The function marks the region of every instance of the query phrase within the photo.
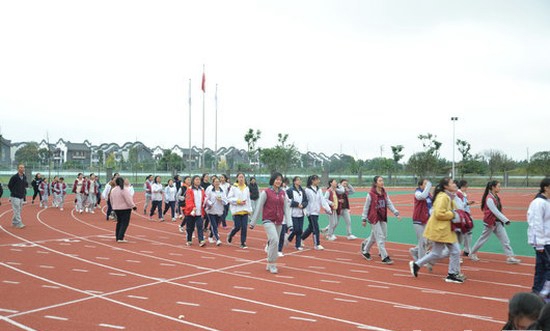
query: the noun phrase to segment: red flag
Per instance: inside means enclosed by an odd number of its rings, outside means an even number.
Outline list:
[[[205,74],[203,71],[202,80],[201,88],[203,92],[204,94],[205,92]]]

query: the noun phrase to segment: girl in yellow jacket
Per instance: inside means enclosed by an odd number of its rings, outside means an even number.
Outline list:
[[[454,196],[457,190],[457,186],[451,178],[446,177],[441,180],[437,186],[434,193],[435,200],[433,206],[433,210],[425,229],[423,237],[432,242],[432,248],[431,252],[415,262],[411,261],[409,264],[411,272],[414,277],[418,277],[418,272],[422,266],[428,263],[433,264],[439,259],[445,257],[445,248],[447,248],[450,254],[449,259],[448,275],[445,279],[446,282],[455,283],[463,283],[464,279],[460,274],[460,247],[458,242],[456,233],[452,230],[451,223],[455,220],[459,221],[459,216],[455,211]]]

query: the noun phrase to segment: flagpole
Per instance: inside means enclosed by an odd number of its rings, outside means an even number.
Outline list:
[[[191,154],[192,143],[191,141],[192,137],[191,130],[191,92],[191,79],[189,79],[189,90],[188,94],[189,112],[189,148],[188,153],[189,153],[188,157],[189,161],[188,160],[189,166],[189,173],[191,173],[191,159],[192,161]]]
[[[202,89],[203,93],[203,106],[202,135],[202,157],[201,168],[205,168],[205,156],[204,152],[205,148],[205,66],[203,63]]]
[[[218,146],[217,148],[218,132],[218,88],[218,84],[216,84],[215,99],[215,152],[214,152],[216,157],[215,158],[216,166],[215,164],[216,171],[218,167],[217,156]]]

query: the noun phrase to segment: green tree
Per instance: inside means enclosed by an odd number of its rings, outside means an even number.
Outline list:
[[[514,161],[505,154],[500,151],[491,149],[485,152],[486,160],[487,160],[489,175],[491,179],[496,173],[500,172],[504,174],[508,171],[513,169],[515,165]]]
[[[268,168],[270,172],[280,171],[281,173],[286,174],[289,168],[299,162],[299,153],[294,145],[295,144],[287,144],[288,134],[284,134],[278,133],[278,143],[274,148],[260,149],[260,161]]]
[[[15,154],[15,159],[16,163],[32,164],[36,164],[40,161],[38,152],[39,150],[38,144],[34,142],[31,142],[17,150]]]
[[[159,159],[158,164],[158,168],[163,170],[170,171],[181,171],[185,170],[185,165],[183,162],[183,158],[176,154],[171,152],[171,150],[167,149],[165,149],[161,158]]]
[[[541,151],[536,153],[531,157],[530,162],[530,167],[538,174],[546,176],[550,176],[550,151]]]
[[[116,160],[114,152],[111,152],[107,157],[105,163],[106,168],[110,169],[114,169],[116,166]]]
[[[261,131],[259,130],[254,131],[253,129],[249,128],[249,129],[246,134],[245,133],[244,139],[247,144],[247,150],[250,163],[251,161],[252,163],[252,158],[253,154],[257,151],[256,145],[258,141],[261,137]]]
[[[359,184],[361,184],[363,180],[362,179],[363,173],[366,168],[366,165],[364,160],[358,159],[359,160],[354,160],[351,165],[350,168],[352,174],[356,174],[358,177]]]
[[[439,163],[439,151],[442,143],[436,140],[436,136],[430,133],[423,135],[419,135],[418,138],[421,142],[425,151],[413,154],[409,160],[408,164],[408,168],[413,171],[414,171],[417,176],[428,177],[432,176],[441,171],[438,167]]]
[[[471,148],[471,144],[464,140],[457,139],[456,143],[458,147],[459,152],[462,156],[462,160],[459,164],[459,168],[461,173],[461,178],[465,177],[464,176],[464,171],[465,163],[472,158],[470,152]]]

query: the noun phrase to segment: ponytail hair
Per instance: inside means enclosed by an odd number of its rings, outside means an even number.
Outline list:
[[[549,186],[550,186],[550,177],[547,177],[543,179],[540,184],[540,189],[538,193],[539,194],[541,194],[545,192],[545,188]]]
[[[436,200],[438,194],[445,191],[445,187],[449,185],[451,178],[449,177],[445,177],[441,179],[435,188],[433,196],[435,201],[435,198]]]
[[[307,181],[307,185],[305,186],[310,187],[311,187],[312,184],[314,180],[318,179],[319,178],[318,175],[312,175],[308,177]]]
[[[466,187],[468,186],[468,182],[466,180],[463,179],[461,180],[457,183],[458,190],[459,189],[463,188],[461,187]]]
[[[483,210],[485,208],[487,196],[488,196],[490,191],[499,184],[499,181],[497,180],[492,180],[487,183],[485,190],[482,197],[481,204],[481,210]]]
[[[117,177],[115,181],[116,186],[119,186],[122,191],[124,188],[124,179],[121,177]]]
[[[372,187],[376,187],[378,179],[382,177],[383,176],[376,175],[378,176],[374,176],[373,180]]]

